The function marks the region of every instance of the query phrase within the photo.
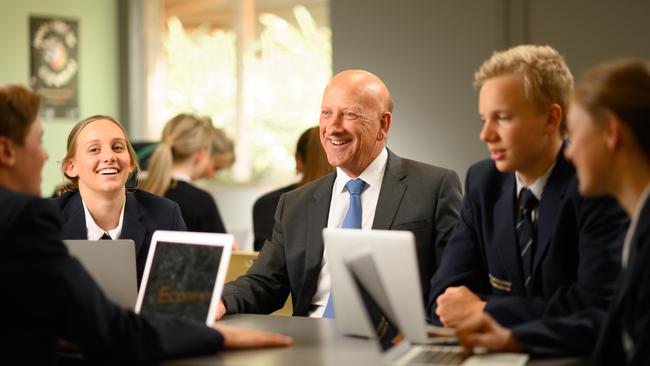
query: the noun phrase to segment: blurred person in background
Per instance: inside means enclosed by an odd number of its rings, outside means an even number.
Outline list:
[[[206,167],[204,171],[200,174],[199,178],[213,178],[217,172],[228,168],[232,166],[235,160],[234,147],[234,141],[228,137],[223,129],[214,127],[211,127],[211,139],[212,143],[211,150],[211,162]],[[212,122],[208,117],[203,117],[209,126],[213,126]]]
[[[260,251],[265,241],[271,239],[274,222],[274,215],[281,195],[327,174],[331,173],[334,169],[327,160],[327,156],[320,142],[318,125],[304,131],[299,138],[296,146],[295,159],[296,172],[301,175],[300,181],[278,189],[268,193],[258,198],[254,204],[253,211],[254,250]]]
[[[200,118],[187,114],[179,114],[168,121],[163,130],[161,140],[149,161],[147,175],[140,185],[142,189],[157,195],[163,196],[176,202],[180,207],[183,218],[189,231],[226,233],[226,229],[213,197],[209,192],[195,186],[191,182],[199,178],[213,176],[216,171],[215,161],[222,165],[223,156],[228,154],[227,142],[217,140],[226,137],[222,134],[217,132],[208,119]],[[215,145],[226,147],[220,152],[215,152]]]

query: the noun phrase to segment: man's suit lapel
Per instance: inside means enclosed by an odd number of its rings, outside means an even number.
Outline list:
[[[514,202],[515,192],[515,180],[514,173],[509,173],[506,177],[494,207],[493,217],[495,230],[494,236],[497,249],[505,269],[509,276],[512,283],[512,289],[513,293],[524,292],[523,277],[521,270],[521,263],[517,241],[514,216],[515,208]],[[516,266],[510,265],[516,262]]]
[[[305,277],[300,279],[295,279],[298,281],[304,281],[304,279],[312,279],[314,280],[302,283],[302,292],[311,296],[301,296],[306,304],[296,304],[296,307],[309,306],[317,285],[317,281],[321,268],[321,263],[323,256],[324,246],[323,242],[322,231],[327,225],[333,185],[336,177],[335,172],[326,177],[312,195],[313,199],[306,208],[306,215],[305,220],[307,224],[305,235],[306,250],[305,255]]]
[[[72,194],[63,210],[64,221],[62,230],[63,238],[66,239],[81,239],[85,240],[88,238],[87,233],[85,219],[85,214],[80,194],[77,192]]]
[[[532,272],[534,276],[543,258],[551,240],[551,236],[555,231],[557,217],[562,201],[574,174],[574,170],[568,161],[563,157],[563,148],[560,152],[555,165],[544,188],[541,200],[539,206],[539,217],[537,233],[537,241],[534,253]]]
[[[147,230],[140,220],[143,216],[144,211],[139,203],[131,192],[127,192],[124,213],[122,232],[120,237],[134,240],[136,247],[136,254],[139,254],[144,242],[145,235]]]
[[[388,157],[386,169],[382,182],[380,193],[378,199],[372,226],[374,230],[390,229],[397,213],[400,207],[400,203],[407,188],[407,184],[402,181],[407,174],[403,165],[402,159],[395,155],[388,149]]]

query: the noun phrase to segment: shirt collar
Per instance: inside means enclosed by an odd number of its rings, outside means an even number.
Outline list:
[[[103,235],[106,232],[95,223],[82,198],[82,202],[84,210],[87,235],[88,240],[99,240]],[[126,202],[126,198],[121,210],[118,225],[117,227],[113,229],[108,231],[109,236],[113,239],[118,239],[121,235],[123,223],[124,213]]]
[[[383,178],[387,163],[388,155],[386,148],[384,147],[380,153],[360,175],[358,178],[362,179],[367,184],[367,188],[380,186]],[[335,183],[334,192],[340,193],[344,192],[345,183],[354,178],[349,177],[341,168],[337,167],[336,169],[337,175]]]
[[[645,188],[641,195],[635,208],[635,211],[632,217],[633,220],[638,221],[641,212],[650,196],[650,182]]]
[[[636,230],[637,223],[642,210],[650,196],[650,183],[645,188],[638,201],[631,219],[625,239],[623,247],[622,258],[622,265],[624,269],[628,265],[631,248],[631,241],[634,234]]]
[[[171,172],[171,177],[176,180],[178,181],[191,182],[191,180],[190,176],[180,172],[174,171]]]
[[[554,162],[547,170],[547,171],[530,185],[527,187],[520,178],[518,173],[515,171],[517,193],[517,197],[519,197],[519,194],[523,188],[527,188],[531,190],[533,194],[538,201],[541,201],[542,196],[544,188],[553,169],[557,162]]]

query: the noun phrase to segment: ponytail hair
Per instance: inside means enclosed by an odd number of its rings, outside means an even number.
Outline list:
[[[172,148],[167,142],[161,141],[157,146],[149,160],[147,174],[146,178],[141,182],[140,187],[144,190],[160,196],[164,196],[170,185],[171,175],[171,171],[173,163]]]
[[[201,119],[189,114],[179,114],[168,121],[163,130],[162,134],[161,141],[154,151],[149,161],[147,177],[140,183],[140,188],[160,196],[164,196],[171,184],[171,176],[173,163],[182,162],[192,157],[199,149],[204,148],[209,155],[211,151],[211,131],[212,127],[205,119]]]

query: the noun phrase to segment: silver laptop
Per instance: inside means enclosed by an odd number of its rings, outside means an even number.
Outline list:
[[[134,309],[137,301],[137,281],[135,245],[133,240],[63,240],[72,256],[76,257],[90,274],[109,299],[123,308]]]
[[[449,337],[455,335],[453,330],[427,324],[420,286],[418,263],[416,256],[414,235],[409,231],[334,229],[326,228],[323,233],[327,263],[330,271],[337,327],[343,334],[369,337],[373,334],[372,330],[364,320],[361,300],[356,294],[356,290],[348,271],[344,267],[343,258],[352,252],[368,250],[378,265],[379,277],[384,285],[391,308],[401,310],[392,317],[399,325],[411,342],[418,343],[434,343],[447,342]]]
[[[528,355],[522,354],[493,354],[471,355],[461,347],[456,345],[413,345],[404,335],[400,327],[392,318],[392,314],[396,313],[397,309],[387,312],[385,306],[381,304],[382,300],[374,295],[378,287],[377,282],[378,273],[372,254],[367,252],[358,251],[344,258],[344,265],[351,277],[355,288],[362,300],[364,314],[364,318],[373,331],[372,337],[377,341],[383,362],[390,365],[462,365],[466,366],[477,365],[524,366],[528,360]]]

